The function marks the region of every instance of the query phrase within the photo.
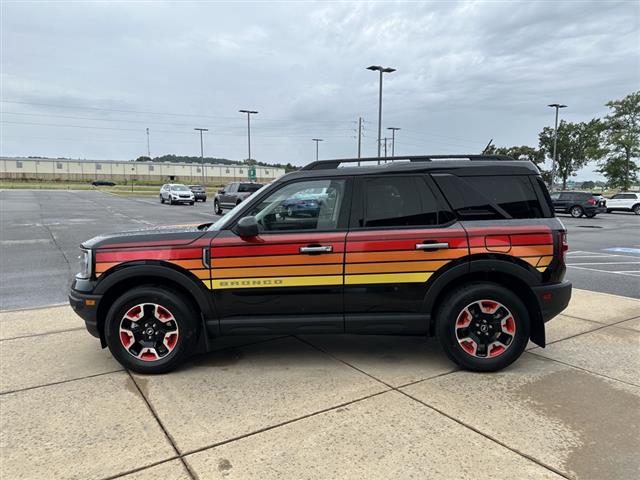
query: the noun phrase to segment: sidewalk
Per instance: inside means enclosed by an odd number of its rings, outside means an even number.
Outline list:
[[[640,301],[612,295],[576,290],[571,304],[564,314],[547,324],[547,349],[531,346],[513,366],[496,374],[476,374],[457,370],[440,351],[434,339],[407,337],[313,336],[303,337],[247,337],[221,340],[216,352],[197,357],[174,373],[157,377],[127,373],[85,330],[81,320],[66,306],[0,313],[0,477],[10,479],[196,479],[435,478],[580,478],[635,479],[640,469]]]

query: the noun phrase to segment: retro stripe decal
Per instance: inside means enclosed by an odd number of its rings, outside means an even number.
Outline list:
[[[282,287],[316,286],[331,285],[342,285],[344,276],[340,275],[329,276],[319,275],[317,276],[303,276],[281,277],[244,278],[214,279],[205,283],[210,289],[249,288]]]

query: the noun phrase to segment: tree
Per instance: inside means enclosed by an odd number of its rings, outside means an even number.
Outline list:
[[[604,174],[607,178],[610,186],[617,187],[628,190],[638,177],[639,165],[631,159],[640,157],[640,91],[630,94],[622,99],[608,102],[606,106],[610,108],[610,113],[603,119],[602,140],[604,152],[604,157],[601,162],[599,172]]]
[[[596,186],[594,181],[584,181],[583,183],[582,181],[581,188],[584,190],[590,190],[594,188]]]
[[[602,129],[601,121],[594,119],[589,122],[573,123],[562,120],[558,127],[557,137],[556,170],[557,176],[562,179],[562,188],[565,189],[568,177],[574,175],[590,161],[597,159],[602,155],[599,146],[599,136]],[[554,127],[545,127],[539,135],[539,147],[544,154],[553,157]]]
[[[544,162],[544,154],[542,151],[526,145],[509,147],[496,147],[492,145],[484,152],[487,154],[506,155],[518,160],[527,160],[531,161],[535,164],[538,165]]]
[[[149,162],[153,160],[150,157],[146,156],[140,156],[134,161],[139,162]]]

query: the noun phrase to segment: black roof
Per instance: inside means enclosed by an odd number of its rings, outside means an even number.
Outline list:
[[[508,156],[494,155],[424,155],[420,156],[378,157],[338,159],[315,161],[295,172],[289,173],[284,177],[291,178],[325,176],[350,176],[387,174],[412,172],[449,173],[461,174],[463,169],[465,175],[536,175],[540,173],[537,167],[531,162],[527,160],[516,160]]]

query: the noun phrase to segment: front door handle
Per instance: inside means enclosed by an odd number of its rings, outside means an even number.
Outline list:
[[[416,250],[430,250],[447,249],[449,248],[449,244],[445,242],[441,243],[420,243],[415,245]]]
[[[325,253],[332,252],[333,248],[331,245],[327,245],[329,246],[312,246],[300,247],[300,253]]]

